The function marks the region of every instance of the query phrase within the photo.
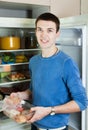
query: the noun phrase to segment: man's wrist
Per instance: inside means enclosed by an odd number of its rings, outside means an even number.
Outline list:
[[[51,107],[51,110],[50,115],[55,115],[55,107]]]

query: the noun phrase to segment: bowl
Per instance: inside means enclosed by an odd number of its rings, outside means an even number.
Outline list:
[[[15,57],[14,53],[10,52],[6,52],[2,54],[2,64],[11,64],[15,63],[16,60]]]
[[[9,37],[1,37],[0,42],[0,48],[6,50],[13,50],[21,48],[20,47],[20,37],[11,36]]]

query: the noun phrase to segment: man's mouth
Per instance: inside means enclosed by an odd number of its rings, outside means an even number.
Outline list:
[[[41,39],[41,42],[44,44],[48,43],[48,40]]]

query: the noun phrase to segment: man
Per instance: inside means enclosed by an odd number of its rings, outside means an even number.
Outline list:
[[[40,15],[37,19],[35,24],[36,26],[36,37],[41,49],[41,54],[36,55],[31,58],[29,64],[29,68],[31,76],[31,81],[29,90],[28,90],[24,92],[20,92],[11,94],[11,96],[17,96],[17,95],[23,99],[28,99],[28,97],[32,92],[32,102],[34,106],[30,110],[30,112],[34,112],[34,115],[30,120],[29,117],[27,122],[32,123],[39,129],[46,129],[53,130],[51,129],[58,130],[67,130],[67,128],[69,117],[69,113],[78,112],[83,110],[86,109],[87,105],[87,99],[84,87],[83,86],[80,77],[79,70],[76,64],[71,57],[67,55],[56,47],[55,42],[57,37],[59,37],[59,33],[60,23],[59,19],[54,15],[50,13],[45,13]]]

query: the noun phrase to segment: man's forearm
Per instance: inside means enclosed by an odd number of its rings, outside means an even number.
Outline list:
[[[75,101],[73,101],[73,100],[63,105],[57,106],[54,107],[55,113],[68,113],[79,112],[80,110],[79,106],[78,105]]]

